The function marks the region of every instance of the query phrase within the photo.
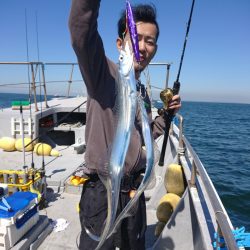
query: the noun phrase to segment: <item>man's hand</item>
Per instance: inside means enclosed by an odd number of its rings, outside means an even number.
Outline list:
[[[181,99],[179,95],[175,95],[168,103],[168,109],[167,107],[168,111],[170,109],[174,109],[174,114],[175,114],[180,110],[181,106]],[[164,108],[160,109],[158,109],[158,114],[161,116],[165,115],[164,114]]]
[[[176,114],[180,109],[181,107],[181,99],[179,95],[177,95],[173,96],[173,98],[169,101],[168,105],[168,109],[175,109],[174,113]]]

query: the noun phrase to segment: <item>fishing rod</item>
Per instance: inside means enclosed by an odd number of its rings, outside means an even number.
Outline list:
[[[25,159],[25,152],[24,135],[24,130],[23,113],[23,108],[21,103],[20,107],[21,123],[22,138],[23,150],[24,162],[23,169],[25,170],[25,174],[27,174],[28,170],[28,167],[26,166]],[[28,29],[27,14],[26,7],[25,9],[25,29],[26,47],[26,56],[28,62],[29,60],[29,52]],[[30,80],[29,65],[27,65],[27,70],[29,85],[29,98],[30,96]],[[32,153],[32,163],[33,161],[33,151]],[[30,99],[29,102],[30,104]],[[31,135],[32,137],[32,132]],[[25,177],[24,179],[26,179]]]
[[[168,110],[168,104],[170,100],[171,100],[173,96],[178,94],[180,89],[180,84],[179,79],[183,61],[187,41],[190,27],[192,18],[193,11],[195,0],[193,0],[192,3],[190,14],[187,26],[185,38],[180,62],[176,81],[175,81],[172,89],[168,88],[167,88],[160,93],[160,97],[163,102],[164,106],[164,114],[163,114],[165,122],[164,137],[159,161],[158,165],[163,167],[164,163],[165,153],[168,140],[170,127],[172,120],[174,116],[174,110]]]

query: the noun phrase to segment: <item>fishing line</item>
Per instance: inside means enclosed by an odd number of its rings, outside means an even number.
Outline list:
[[[39,40],[38,27],[38,18],[37,11],[35,12],[36,28],[36,38],[37,54],[37,61],[40,62],[39,44]],[[43,112],[42,99],[42,92],[41,94],[42,90],[41,90],[42,88],[40,83],[39,86],[39,90],[40,106],[40,110],[41,110],[40,114],[40,118],[44,117],[43,116]],[[38,74],[39,82],[41,82],[41,75],[40,71],[42,66],[38,65],[39,69],[38,67]],[[45,166],[44,158],[44,154],[42,154],[42,170],[44,170]],[[44,152],[44,146],[42,143],[42,152]]]
[[[46,187],[45,168],[45,158],[43,153],[42,155],[42,167],[40,173],[42,182],[41,185],[41,194],[40,207],[43,208],[45,207],[46,193]],[[36,36],[37,54],[37,61],[40,62],[40,57],[39,42],[38,23],[38,13],[36,10],[35,14],[35,18],[36,22],[35,21],[36,27]],[[41,113],[41,119],[43,116],[43,112],[41,92],[41,84],[39,84],[40,105]],[[41,67],[43,67],[43,63],[42,65],[39,64],[37,65],[38,69],[38,74],[39,82],[41,82]],[[44,152],[44,144],[42,144],[42,152]],[[34,162],[33,165],[34,167]],[[43,71],[43,68],[42,69]]]
[[[33,128],[32,121],[32,117],[31,102],[32,104],[31,95],[31,85],[30,76],[29,63],[28,65],[28,73],[29,93],[29,114],[31,121],[31,134],[30,136],[32,142],[33,138],[33,131],[32,126]],[[27,62],[29,62],[29,58],[28,43],[28,34],[27,17],[27,13],[25,8],[25,16],[26,32],[26,40],[27,50],[26,48],[27,54]],[[34,162],[34,154],[32,149],[31,156],[31,161],[32,177],[32,183],[34,183],[34,177],[35,179],[34,172],[34,167],[35,169]]]
[[[167,110],[168,103],[172,98],[173,96],[178,94],[180,89],[180,84],[179,79],[183,61],[187,41],[191,23],[193,11],[195,0],[193,0],[192,3],[191,9],[187,26],[182,53],[176,80],[174,83],[172,90],[168,88],[167,88],[160,93],[160,96],[164,104],[164,118],[165,122],[164,137],[160,158],[158,165],[163,166],[164,165],[164,161],[167,143],[168,141],[169,132],[171,123],[174,116],[174,110]]]
[[[38,11],[35,12],[36,22],[36,41],[37,45],[36,43],[37,47],[37,54],[38,62],[40,62],[40,53],[39,44],[39,40],[38,25]]]
[[[28,36],[28,32],[27,15],[27,10],[25,7],[25,29],[26,45],[26,57],[28,63],[29,61],[29,49]],[[30,86],[31,84],[30,77],[29,64],[27,64],[27,69],[28,85],[29,97],[29,101],[30,107],[29,105],[30,118],[31,120],[31,98],[30,100],[31,92]],[[31,130],[31,141],[32,139],[32,129]],[[25,154],[25,144],[24,146],[24,156]],[[32,163],[33,161],[33,151],[32,153]],[[31,122],[31,126],[32,128],[32,123]],[[21,132],[24,133],[24,131]],[[24,145],[24,140],[23,143]]]
[[[27,19],[27,12],[25,7],[25,27],[26,43],[26,58],[28,63],[29,61],[29,49],[28,38],[28,34]],[[29,65],[28,68],[28,78],[30,84],[30,78],[29,69]]]

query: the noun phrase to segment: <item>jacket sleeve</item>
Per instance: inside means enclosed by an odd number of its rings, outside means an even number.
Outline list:
[[[94,97],[97,93],[101,91],[100,88],[101,83],[100,79],[103,79],[105,70],[107,70],[107,61],[106,59],[102,41],[97,29],[98,24],[97,23],[98,13],[99,15],[100,0],[72,0],[71,9],[69,19],[69,28],[71,36],[71,40],[72,46],[76,54],[78,61],[80,70],[87,88],[89,96]]]
[[[162,135],[164,132],[165,124],[164,120],[162,116],[157,116],[151,123],[152,132],[153,134],[153,138],[155,139]]]
[[[165,125],[164,118],[161,116],[156,116],[153,120],[152,117],[152,108],[151,101],[147,92],[146,90],[146,94],[144,100],[144,105],[145,105],[149,120],[150,126],[151,126],[152,134],[153,138],[155,139],[162,135],[164,133]]]

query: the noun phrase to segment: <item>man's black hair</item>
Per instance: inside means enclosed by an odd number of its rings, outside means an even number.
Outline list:
[[[159,36],[159,28],[158,24],[156,20],[156,9],[154,5],[152,4],[137,4],[139,5],[132,6],[133,15],[135,23],[136,22],[140,22],[150,23],[155,25],[157,29],[156,40],[156,42]],[[118,22],[118,34],[121,39],[125,38],[124,37],[124,33],[126,29],[126,10],[123,10],[121,14],[120,18]]]

